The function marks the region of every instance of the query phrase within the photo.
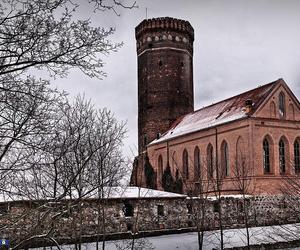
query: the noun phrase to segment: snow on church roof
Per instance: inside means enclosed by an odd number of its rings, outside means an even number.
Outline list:
[[[172,124],[171,128],[158,139],[151,142],[150,145],[158,143],[177,137],[205,129],[237,120],[242,119],[247,117],[245,110],[245,100],[252,100],[253,103],[252,108],[252,113],[256,111],[259,106],[272,91],[277,84],[279,84],[282,79],[278,79],[278,80],[251,90],[230,98],[211,105],[198,110],[188,114],[179,118]]]

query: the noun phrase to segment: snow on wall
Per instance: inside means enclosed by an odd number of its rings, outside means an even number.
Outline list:
[[[174,193],[157,190],[132,186],[128,187],[114,186],[116,187],[104,187],[104,198],[109,199],[135,199],[142,198],[140,199],[161,198],[186,198],[187,196],[185,195]],[[25,197],[13,195],[8,196],[3,193],[0,197],[0,203],[15,201],[26,201],[35,200],[28,198],[30,197]],[[96,199],[102,196],[98,194],[95,192],[88,195],[83,198],[90,199]],[[53,200],[48,197],[40,200]],[[67,200],[71,198],[67,195],[64,199]],[[71,197],[76,198],[75,194]]]
[[[107,188],[105,193],[106,193],[105,197],[111,199],[118,199],[131,198],[129,199],[136,198],[184,198],[187,196],[175,193],[168,192],[157,190],[145,188],[135,187],[131,186],[133,187],[124,187],[126,188],[120,187],[115,187]]]

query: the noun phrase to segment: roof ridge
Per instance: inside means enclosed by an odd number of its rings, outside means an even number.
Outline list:
[[[229,100],[234,99],[238,97],[259,89],[264,88],[270,85],[274,84],[274,85],[278,83],[283,79],[281,78],[278,79],[274,81],[257,87],[246,91],[236,95],[230,97],[217,102],[203,107],[193,111],[194,112],[192,112],[188,114],[193,114],[216,105]]]
[[[189,125],[186,125],[187,122],[191,122],[195,124],[200,121],[203,123],[197,125],[197,130],[201,129],[208,128],[212,126],[212,124],[217,125],[233,121],[237,119],[245,118],[253,114],[262,103],[265,98],[282,82],[284,82],[282,78],[280,78],[272,82],[262,85],[239,94],[220,101],[218,102],[199,109],[185,115],[180,116],[173,122],[169,128],[161,137],[158,141],[163,141],[166,136],[170,133],[169,138],[174,137],[193,131],[197,131]],[[253,103],[253,107],[252,111],[245,116],[245,103],[242,101],[246,101],[248,99],[252,99]],[[182,131],[176,131],[176,128],[181,127]],[[223,102],[225,107],[221,107]],[[154,140],[154,142],[158,140]],[[231,108],[236,107],[233,109]]]

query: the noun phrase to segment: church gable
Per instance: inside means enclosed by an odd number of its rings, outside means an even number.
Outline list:
[[[257,109],[255,113],[254,111],[253,117],[258,117],[275,119],[279,119],[295,121],[300,121],[300,104],[298,100],[284,81],[280,79],[271,93],[267,97],[261,105]]]

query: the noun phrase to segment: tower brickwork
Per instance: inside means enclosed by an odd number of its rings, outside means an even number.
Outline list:
[[[188,21],[166,17],[143,20],[135,29],[137,44],[138,72],[138,138],[139,154],[143,153],[148,143],[155,139],[157,135],[165,132],[177,118],[194,110],[193,85],[193,52],[194,30]]]

